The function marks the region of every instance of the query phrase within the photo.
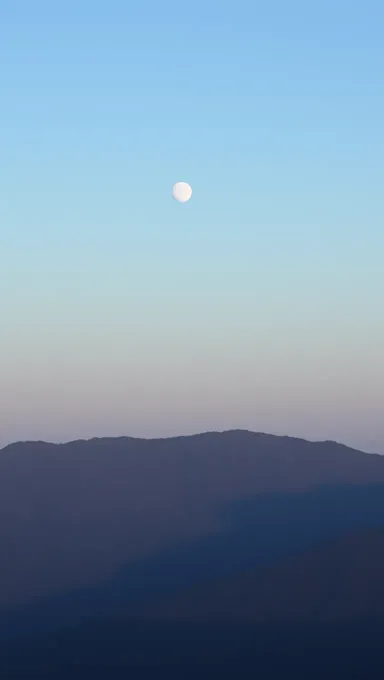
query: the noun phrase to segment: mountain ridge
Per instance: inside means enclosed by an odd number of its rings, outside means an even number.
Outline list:
[[[46,440],[20,440],[7,444],[0,448],[0,455],[19,447],[42,446],[44,447],[49,446],[60,448],[73,445],[97,443],[126,442],[141,442],[146,443],[165,442],[174,442],[186,440],[194,440],[208,437],[227,436],[246,436],[285,441],[300,442],[316,446],[327,445],[332,445],[352,451],[372,456],[380,456],[381,454],[362,450],[345,444],[336,440],[329,439],[319,440],[313,440],[302,437],[286,435],[280,435],[259,431],[237,428],[225,430],[209,430],[190,434],[159,437],[139,437],[127,435],[81,438],[60,442],[53,442]]]
[[[158,569],[165,577],[158,590],[169,581],[167,573],[177,574],[176,564],[189,581],[207,578],[214,568],[221,573],[227,562],[237,568],[251,566],[261,548],[266,560],[309,541],[313,533],[320,539],[335,531],[341,532],[384,522],[384,495],[377,486],[384,485],[384,456],[366,453],[335,443],[319,442],[241,430],[148,440],[128,437],[81,440],[66,444],[32,443],[13,444],[0,454],[0,609],[23,606],[37,598],[52,597],[86,588],[106,585],[108,591],[118,592],[120,582],[132,593],[128,580],[143,584],[141,569],[146,573],[146,588],[157,579]],[[113,578],[122,569],[126,575],[122,580]]]

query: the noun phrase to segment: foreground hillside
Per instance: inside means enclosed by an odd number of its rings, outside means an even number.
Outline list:
[[[285,678],[382,678],[384,673],[384,656],[382,642],[384,631],[384,589],[382,577],[384,566],[384,527],[333,541],[312,551],[285,561],[279,565],[252,571],[194,590],[175,600],[171,600],[132,619],[123,615],[101,619],[51,634],[9,644],[2,650],[0,667],[6,678],[10,678],[49,677],[87,680],[130,677],[145,680],[155,677],[171,679],[260,677],[276,679]]]

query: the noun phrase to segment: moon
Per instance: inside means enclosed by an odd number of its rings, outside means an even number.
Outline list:
[[[184,182],[178,182],[174,184],[172,194],[174,199],[179,202],[182,203],[189,201],[192,195],[192,188],[188,183]]]

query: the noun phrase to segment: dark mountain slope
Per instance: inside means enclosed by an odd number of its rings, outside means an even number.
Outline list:
[[[384,620],[384,526],[382,528],[346,536],[319,546],[313,550],[284,560],[272,566],[256,569],[194,589],[182,596],[142,613],[144,619],[171,622],[219,623],[298,624],[335,623],[370,620]]]
[[[6,680],[29,680],[33,678],[63,680],[195,680],[199,678],[206,680],[232,680],[261,678],[271,680],[357,680],[381,680],[384,676],[384,658],[382,642],[384,631],[384,622],[366,621],[350,624],[263,626],[254,625],[196,624],[130,624],[112,619],[95,623],[33,642],[29,646],[19,644],[17,649],[8,649],[0,658],[0,674]]]
[[[384,566],[384,528],[346,537],[272,567],[256,570],[193,592],[183,598],[166,605],[131,621],[125,617],[110,617],[27,641],[19,640],[0,649],[0,671],[7,680],[27,678],[115,679],[127,677],[149,680],[154,677],[175,680],[179,678],[230,678],[234,680],[240,677],[333,679],[346,678],[382,678],[384,673],[384,652],[382,642],[384,631],[384,589],[382,577]]]
[[[13,445],[0,452],[0,631],[0,676],[6,680],[28,678],[143,678],[296,678],[384,678],[382,642],[384,631],[383,589],[380,578],[384,565],[384,459],[329,442],[316,443],[237,431],[166,440],[108,439],[57,445],[30,443]],[[54,628],[64,623],[69,628],[37,636],[34,631]],[[11,639],[23,630],[30,636]]]
[[[0,606],[24,603],[34,597],[78,587],[100,583],[125,565],[148,557],[181,540],[187,541],[227,531],[229,519],[223,516],[223,508],[233,502],[272,492],[306,491],[320,484],[365,484],[384,481],[384,458],[359,452],[331,442],[315,443],[242,431],[235,431],[157,440],[143,440],[128,438],[90,440],[57,445],[36,442],[11,445],[0,451]]]
[[[235,575],[253,568],[277,564],[289,557],[315,548],[326,541],[343,537],[347,533],[365,530],[374,527],[384,527],[384,484],[340,485],[320,486],[306,492],[260,494],[251,499],[231,502],[222,507],[222,523],[225,529],[202,536],[180,538],[139,559],[130,561],[109,578],[96,585],[70,589],[38,599],[23,606],[0,611],[0,636],[12,636],[23,631],[42,630],[73,622],[89,616],[114,615],[124,611],[132,614],[146,605],[155,605],[159,600],[179,594],[197,584],[209,583],[213,580]]]

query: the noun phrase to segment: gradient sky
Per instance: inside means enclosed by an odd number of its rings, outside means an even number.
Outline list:
[[[3,0],[0,4],[0,444],[19,439],[67,440],[82,436],[122,435],[158,436],[239,427],[320,439],[330,438],[384,454],[384,201],[384,5],[382,0],[202,1],[191,2],[106,0]],[[182,206],[171,199],[172,184],[179,180],[190,182],[194,192],[191,202]]]

